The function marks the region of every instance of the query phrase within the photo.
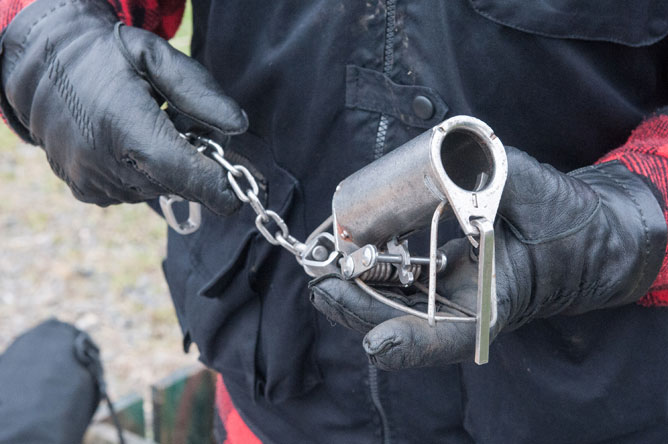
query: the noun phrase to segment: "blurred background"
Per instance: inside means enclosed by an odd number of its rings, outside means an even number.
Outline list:
[[[74,199],[66,185],[53,174],[40,148],[23,144],[4,124],[0,123],[0,281],[0,353],[22,332],[48,318],[54,316],[88,331],[101,348],[110,394],[116,399],[132,391],[146,394],[150,384],[178,369],[195,363],[198,359],[195,346],[188,355],[183,353],[181,335],[161,269],[161,261],[164,256],[167,226],[164,221],[144,204],[115,206],[103,208],[81,203]],[[182,26],[171,44],[187,53],[192,31],[190,5],[188,5]]]

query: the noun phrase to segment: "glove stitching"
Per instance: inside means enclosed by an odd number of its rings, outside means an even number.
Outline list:
[[[3,70],[6,70],[6,72],[11,73],[15,67],[18,61],[23,54],[30,35],[36,26],[47,17],[60,8],[67,6],[68,2],[62,2],[55,5],[49,10],[45,12],[32,23],[28,28],[16,52],[12,54],[5,52],[4,57]],[[29,129],[30,125],[28,124],[29,120],[25,113],[21,110],[17,110],[15,106],[11,106],[14,110],[22,125]],[[4,48],[4,40],[7,34],[5,31],[2,41]]]
[[[600,166],[595,164],[593,165],[589,165],[582,167],[578,168],[567,173],[565,175],[570,176],[576,178],[580,180],[582,180],[578,178],[585,173],[592,172],[597,172],[599,167]]]
[[[513,313],[522,310],[526,311],[527,307],[531,305],[531,294],[529,294],[529,299],[524,307],[520,307],[521,304],[517,300],[520,295],[520,285],[518,272],[516,271],[525,268],[519,263],[519,259],[515,255],[507,254],[505,258],[510,264],[502,269],[498,266],[497,273],[497,312],[500,305],[508,305],[508,318],[505,320],[506,326],[501,328],[515,328],[520,325],[523,318],[523,312],[518,313],[514,317]],[[499,279],[500,276],[504,276],[506,282],[511,282],[515,283],[515,290],[508,289],[509,293],[513,291],[517,294],[514,300],[508,293],[501,299],[498,298],[499,293],[498,286],[499,282],[503,282],[503,279]],[[529,247],[525,244],[520,243],[520,247],[523,251],[525,257],[529,256]],[[531,275],[535,275],[535,267],[532,261],[528,261],[528,265]],[[505,273],[500,270],[508,269]],[[498,255],[497,260],[501,259]],[[500,250],[499,246],[496,247]]]
[[[133,159],[127,158],[131,160],[131,162],[125,162],[125,164],[131,167],[136,171],[144,176],[148,180],[153,184],[158,186],[166,192],[171,194],[180,195],[177,193],[170,188],[166,186],[156,179],[152,177],[149,173],[137,165],[137,164]]]
[[[39,23],[58,10],[64,7],[71,5],[75,3],[82,3],[86,0],[70,0],[68,1],[64,1],[53,6],[50,10],[46,11],[38,18],[31,24],[26,32],[22,41],[19,46],[19,48],[14,55],[12,62],[14,62],[12,65],[18,60],[23,53],[28,42],[30,35],[34,29]]]
[[[53,44],[47,39],[45,46],[45,61],[47,64],[47,76],[55,86],[58,93],[65,102],[67,107],[74,119],[76,125],[84,138],[90,145],[92,150],[96,150],[93,126],[80,100],[75,91],[74,87],[57,57]]]
[[[159,186],[161,188],[167,193],[181,196],[181,194],[174,191],[174,190],[160,182],[139,166],[131,158],[132,162],[124,162],[129,166],[139,173],[143,175],[148,180],[155,185]],[[228,187],[221,192],[221,194],[227,196],[227,200],[229,200],[236,197]],[[219,214],[211,208],[204,202],[199,201],[196,203],[199,203],[209,210],[216,214]]]
[[[69,177],[56,161],[50,156],[46,153],[47,162],[48,162],[51,168],[58,177],[64,181],[73,192],[74,194],[79,196],[82,198],[86,195]]]
[[[617,179],[602,168],[597,170],[603,175],[611,180],[622,189],[634,204],[639,214],[643,228],[643,230],[645,241],[645,248],[643,261],[641,271],[637,277],[634,285],[628,295],[632,295],[636,293],[640,283],[644,281],[651,250],[651,245],[648,225],[640,204],[634,195],[631,193],[626,185]]]
[[[18,49],[13,53],[4,52],[3,70],[6,70],[6,72],[11,73],[25,51],[30,36],[35,28],[44,20],[58,10],[76,3],[82,3],[86,0],[72,0],[68,1],[64,1],[53,6],[32,22],[25,33],[23,38],[19,45]],[[21,124],[26,128],[30,127],[28,123],[30,120],[23,110],[19,110],[12,106],[13,109]],[[3,50],[4,48],[4,40],[7,34],[6,29],[2,36]],[[35,138],[31,130],[29,130],[32,137]],[[94,3],[90,3],[95,6],[101,6]]]
[[[155,85],[151,78],[148,75],[146,71],[140,69],[135,62],[130,51],[127,47],[120,34],[121,27],[126,26],[123,22],[117,22],[114,28],[114,36],[117,43],[123,56],[139,77],[140,77],[150,85],[152,89],[156,92],[166,101],[170,108],[173,108],[176,112],[181,114],[204,126],[220,133],[226,136],[238,135],[244,133],[247,129],[247,125],[240,129],[236,130],[226,130],[219,127],[208,122],[204,121],[193,115],[184,111],[170,100],[168,95],[163,93],[161,89]]]
[[[313,288],[313,292],[318,292],[325,296],[322,299],[326,304],[338,311],[344,313],[346,317],[352,318],[358,321],[366,327],[372,328],[376,325],[366,320],[361,318],[355,313],[349,310],[346,306],[341,304],[333,298],[326,292],[316,287],[317,288]]]
[[[524,244],[535,245],[547,243],[563,239],[577,233],[586,227],[594,218],[603,205],[599,194],[595,193],[597,198],[597,202],[591,213],[587,217],[586,219],[576,226],[559,233],[552,236],[533,239],[526,238],[514,224],[506,217],[499,212],[498,217],[505,222],[518,240]]]

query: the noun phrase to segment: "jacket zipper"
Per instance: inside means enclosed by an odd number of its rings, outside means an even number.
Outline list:
[[[382,444],[391,444],[389,425],[388,420],[380,399],[378,383],[378,369],[373,364],[369,363],[368,365],[369,375],[369,382],[371,398],[375,408],[381,420],[382,432]]]
[[[394,44],[396,20],[396,0],[386,0],[385,40],[384,45],[384,53],[383,74],[389,77],[394,63]],[[391,444],[389,423],[380,398],[378,382],[378,370],[373,364],[369,363],[368,366],[370,395],[381,422],[382,444]],[[389,120],[387,115],[381,114],[375,141],[374,152],[374,159],[378,159],[384,154],[386,137]]]
[[[394,44],[396,20],[396,0],[386,0],[386,7],[385,33],[384,52],[383,74],[389,77],[393,66],[394,58]],[[387,114],[382,114],[380,118],[379,124],[376,136],[374,151],[374,159],[378,159],[384,154],[386,137],[389,120]]]

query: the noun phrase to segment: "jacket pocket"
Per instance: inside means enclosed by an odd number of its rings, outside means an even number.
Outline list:
[[[390,116],[408,126],[427,129],[436,125],[443,120],[448,111],[448,106],[435,89],[429,87],[417,85],[403,85],[395,83],[386,75],[380,72],[354,65],[346,65],[346,83],[345,104],[347,108],[374,112]],[[423,115],[417,115],[413,104],[416,98],[421,98],[427,109],[422,110]]]
[[[647,46],[657,42],[668,35],[668,3],[664,0],[600,0],[596,1],[564,0],[545,0],[537,1],[515,0],[467,0],[477,13],[499,24],[521,31],[554,38],[612,42],[631,47]]]

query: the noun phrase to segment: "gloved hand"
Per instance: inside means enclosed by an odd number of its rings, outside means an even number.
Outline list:
[[[104,206],[121,202],[137,202],[170,193],[201,203],[218,214],[229,214],[240,205],[228,185],[224,170],[214,161],[200,154],[181,137],[161,105],[166,100],[170,109],[223,136],[244,133],[248,124],[246,115],[233,100],[225,96],[210,74],[197,62],[174,49],[163,39],[149,32],[120,24],[112,9],[105,0],[38,0],[19,13],[8,26],[2,39],[0,107],[11,126],[28,142],[43,146],[52,169],[65,181],[79,200]]]
[[[514,329],[532,320],[559,314],[577,314],[596,309],[632,303],[644,295],[659,271],[666,249],[666,222],[652,187],[642,178],[615,161],[563,174],[516,149],[507,148],[509,173],[495,223],[498,320],[491,333],[493,337],[503,330]],[[334,321],[365,334],[363,346],[372,362],[385,370],[444,365],[473,359],[475,340],[475,324],[439,322],[432,328],[423,320],[395,310],[374,300],[352,283],[331,276],[311,282],[311,300],[317,309]],[[457,239],[449,242],[442,248],[448,259],[447,269],[437,282],[439,294],[475,311],[477,284],[477,268],[468,239]]]

